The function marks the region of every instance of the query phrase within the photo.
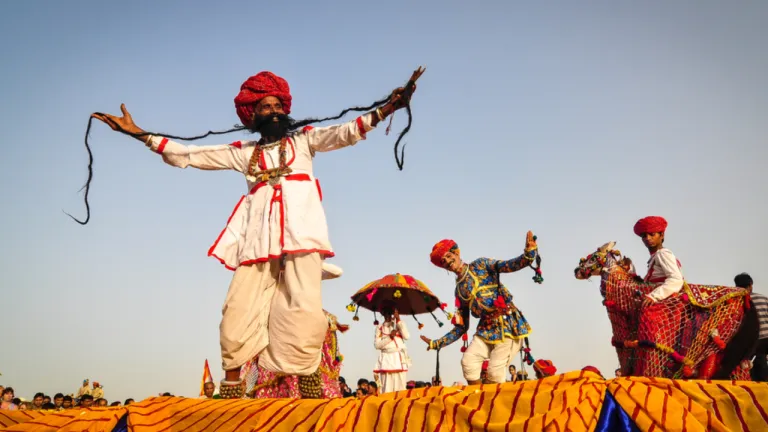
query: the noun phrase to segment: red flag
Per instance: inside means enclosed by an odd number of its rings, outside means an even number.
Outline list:
[[[204,396],[204,387],[205,383],[209,382],[213,382],[212,376],[209,367],[207,359],[206,358],[205,362],[203,374],[200,391],[200,396]]]

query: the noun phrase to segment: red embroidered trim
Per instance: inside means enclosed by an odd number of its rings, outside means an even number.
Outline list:
[[[308,174],[293,174],[283,177],[287,181],[310,181],[311,179]],[[259,182],[253,187],[249,193],[249,195],[254,193],[263,186],[267,184],[267,182]]]
[[[318,179],[315,179],[316,186],[318,191],[319,197],[322,203],[323,197],[323,195],[321,187]]]
[[[164,149],[168,141],[168,139],[167,138],[163,138],[160,143],[157,149],[157,153],[161,155],[164,151]]]
[[[358,117],[356,120],[356,122],[359,132],[363,139],[367,138],[366,137],[366,130],[365,130],[362,117]]]
[[[265,262],[274,259],[278,259],[283,255],[290,254],[319,253],[325,258],[330,258],[336,255],[333,252],[321,249],[308,249],[306,250],[296,250],[290,251],[282,250],[282,255],[270,255],[252,260],[242,262],[237,266],[247,265]],[[276,202],[280,205],[281,209],[280,226],[280,244],[281,250],[284,246],[284,209],[282,201],[282,187],[279,183],[274,188],[272,197],[270,201],[270,218],[272,213],[272,205]],[[215,258],[228,269],[233,271],[237,269],[227,265],[225,261],[214,253],[214,251],[227,229],[229,223],[243,201],[247,197],[243,196],[237,204],[229,217],[225,226],[217,238],[213,245],[209,248],[208,255]],[[293,174],[283,177],[287,181],[311,181],[309,174]],[[249,195],[254,193],[268,182],[259,182],[249,191]],[[317,184],[319,191],[319,182]]]

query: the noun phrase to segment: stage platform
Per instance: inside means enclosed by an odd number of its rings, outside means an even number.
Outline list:
[[[623,378],[607,380],[592,372],[576,371],[539,380],[510,384],[418,389],[362,399],[302,400],[207,400],[172,397],[151,398],[125,408],[80,409],[61,412],[0,411],[0,431],[205,431],[322,432],[357,431],[460,431],[477,430],[500,431],[617,431],[621,430],[654,431],[768,431],[768,383],[717,381],[688,381],[646,378]]]

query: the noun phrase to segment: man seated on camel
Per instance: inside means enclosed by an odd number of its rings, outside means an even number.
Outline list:
[[[684,279],[681,268],[681,264],[670,250],[664,247],[665,233],[668,223],[664,218],[657,216],[648,216],[636,222],[633,232],[640,237],[652,256],[648,261],[648,270],[644,280],[649,283],[660,283],[653,291],[643,297],[640,309],[640,318],[638,336],[639,340],[643,340],[666,346],[672,346],[675,341],[669,340],[675,333],[668,328],[678,328],[681,324],[685,306],[685,302],[673,301],[684,286]],[[648,359],[648,349],[641,349],[638,356]]]
[[[531,265],[537,256],[538,250],[533,233],[529,231],[527,235],[524,254],[510,260],[503,261],[486,258],[480,258],[468,264],[462,261],[458,246],[453,240],[444,240],[434,245],[430,258],[433,264],[456,274],[456,286],[455,291],[457,311],[453,318],[454,328],[442,338],[434,340],[421,336],[431,349],[439,349],[456,341],[461,337],[466,344],[462,349],[463,355],[461,363],[464,377],[470,385],[481,383],[482,366],[485,361],[489,362],[487,376],[488,383],[504,383],[507,366],[520,350],[521,340],[529,334],[530,326],[519,309],[514,305],[511,293],[500,283],[500,273],[508,273],[515,272]],[[466,345],[470,313],[479,319],[477,331],[470,345]]]

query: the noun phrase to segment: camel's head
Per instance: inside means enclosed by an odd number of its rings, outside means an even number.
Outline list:
[[[591,254],[585,257],[580,259],[579,265],[575,270],[575,276],[577,279],[584,280],[588,279],[592,276],[598,276],[604,271],[606,271],[617,265],[623,266],[627,265],[631,267],[624,269],[630,271],[632,266],[630,261],[622,259],[617,262],[617,258],[621,256],[620,252],[614,248],[616,242],[609,242],[599,248]]]

